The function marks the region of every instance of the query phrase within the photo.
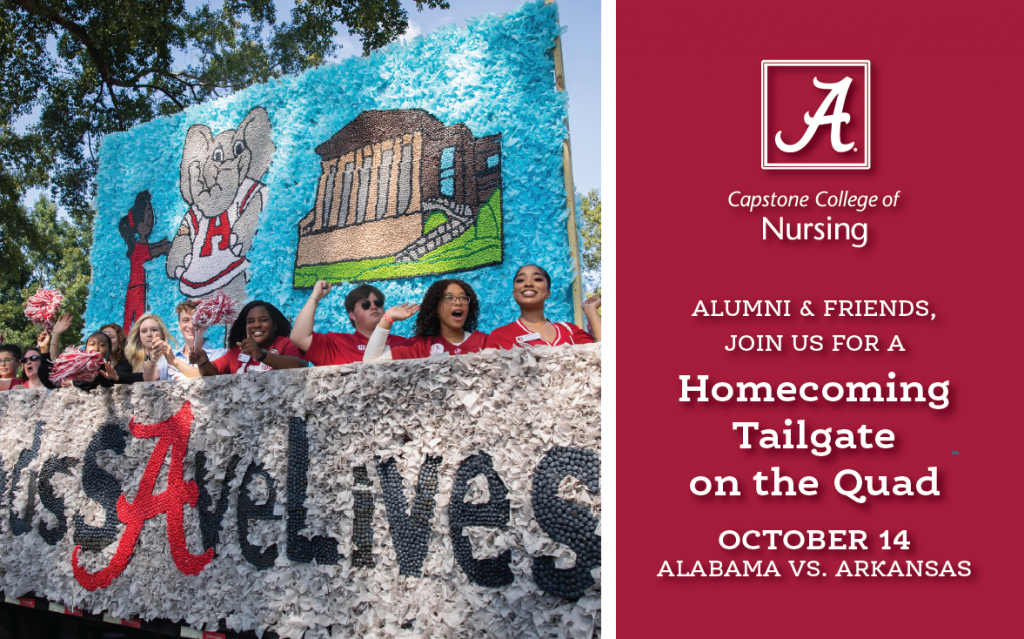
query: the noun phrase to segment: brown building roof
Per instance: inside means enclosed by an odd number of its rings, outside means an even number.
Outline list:
[[[328,140],[315,148],[315,152],[324,160],[330,160],[361,148],[371,141],[382,140],[404,133],[420,129],[426,137],[435,138],[440,136],[463,133],[472,139],[472,133],[465,124],[460,123],[447,127],[436,117],[420,109],[386,111],[376,110],[363,112],[355,118]]]

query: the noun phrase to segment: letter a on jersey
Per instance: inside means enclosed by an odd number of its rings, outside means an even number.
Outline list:
[[[870,63],[866,61],[831,61],[767,60],[762,62],[762,169],[870,169]],[[816,135],[823,127],[830,135]]]

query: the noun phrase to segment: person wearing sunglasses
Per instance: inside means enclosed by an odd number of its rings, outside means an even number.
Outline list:
[[[21,359],[23,388],[55,388],[49,379],[49,360],[42,346],[34,346],[25,349]]]
[[[291,334],[292,342],[305,351],[307,359],[316,366],[349,364],[362,361],[368,341],[383,314],[385,297],[381,291],[372,285],[364,284],[353,289],[345,296],[344,307],[356,332],[352,333],[313,333],[316,312],[319,304],[332,290],[332,284],[321,280],[316,282],[306,303],[295,321]],[[403,344],[408,340],[398,336],[388,336],[387,345]]]
[[[520,318],[514,322],[496,329],[489,335],[487,347],[509,349],[516,347],[571,344],[585,344],[600,341],[601,332],[600,297],[592,296],[583,303],[582,308],[594,335],[568,322],[551,322],[545,315],[545,303],[551,293],[551,280],[549,274],[538,265],[529,264],[520,267],[513,280],[513,298],[521,310]]]
[[[423,358],[444,353],[455,355],[474,353],[485,348],[487,334],[476,330],[479,314],[479,300],[469,283],[456,279],[445,279],[434,283],[428,289],[421,304],[405,304],[390,308],[380,320],[367,346],[364,361]],[[417,319],[415,336],[404,344],[390,347],[385,342],[393,323],[407,319],[422,309]]]
[[[0,391],[5,391],[20,387],[24,384],[23,380],[17,377],[17,373],[22,354],[21,348],[13,344],[4,344],[0,346]]]

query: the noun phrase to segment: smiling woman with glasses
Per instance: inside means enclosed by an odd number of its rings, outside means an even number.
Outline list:
[[[367,284],[360,285],[349,291],[344,300],[344,307],[355,333],[317,333],[313,331],[318,304],[329,294],[333,287],[330,283],[321,280],[316,282],[306,303],[296,319],[291,332],[291,341],[306,352],[306,358],[316,366],[341,365],[362,361],[368,341],[383,314],[384,306],[384,294],[374,286]],[[390,335],[386,344],[391,345],[405,344],[405,338]]]
[[[513,280],[513,298],[522,313],[517,321],[494,330],[489,336],[487,347],[509,349],[516,347],[592,343],[601,339],[600,297],[592,296],[583,303],[582,309],[591,327],[591,334],[568,322],[552,322],[545,316],[545,303],[551,294],[551,280],[549,274],[538,265],[529,264],[520,267]]]
[[[381,318],[367,347],[364,361],[419,358],[442,354],[458,355],[478,352],[485,347],[487,335],[476,330],[480,310],[478,297],[468,283],[455,279],[446,279],[433,283],[425,294],[422,304],[406,304],[392,307]],[[402,321],[421,311],[416,323],[416,334],[406,344],[390,347],[384,343],[394,322]]]

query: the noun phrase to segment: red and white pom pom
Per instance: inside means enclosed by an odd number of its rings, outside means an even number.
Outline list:
[[[57,311],[65,297],[58,291],[49,289],[40,289],[26,301],[25,315],[33,324],[48,331],[52,329]]]
[[[193,325],[197,328],[204,329],[217,325],[228,325],[234,322],[238,315],[239,311],[237,302],[225,294],[222,290],[218,290],[215,296],[199,302],[192,316]]]
[[[73,380],[88,380],[105,365],[105,357],[99,351],[85,352],[73,347],[68,347],[53,364],[50,375],[50,381],[57,384],[66,379]]]

